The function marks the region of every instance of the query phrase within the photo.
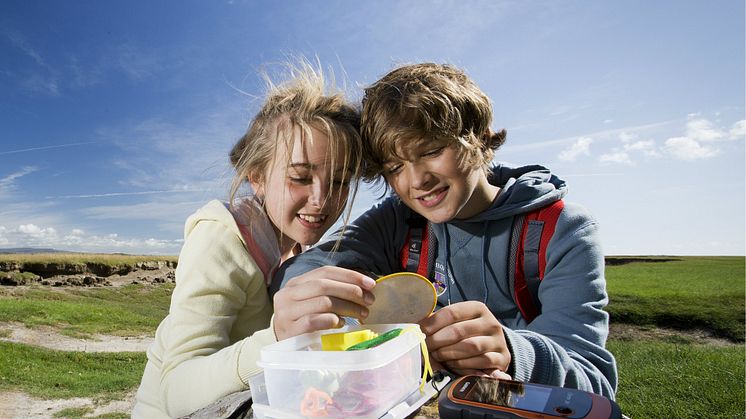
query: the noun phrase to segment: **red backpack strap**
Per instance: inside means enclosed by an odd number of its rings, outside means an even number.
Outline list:
[[[511,250],[516,249],[512,254],[515,261],[514,276],[514,299],[526,321],[530,323],[541,311],[541,305],[538,296],[539,285],[544,276],[546,265],[546,252],[548,244],[554,233],[559,216],[564,207],[564,203],[561,199],[548,206],[537,209],[523,215],[521,221],[514,222]]]
[[[409,272],[415,272],[427,278],[428,279],[432,264],[430,261],[431,233],[427,219],[414,212],[408,221],[409,228],[405,242],[400,252],[400,257],[402,269]]]

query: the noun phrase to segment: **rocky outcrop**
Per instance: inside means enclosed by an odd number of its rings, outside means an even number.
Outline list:
[[[22,262],[11,261],[7,262],[0,262],[0,272],[26,272],[35,274],[42,278],[50,278],[55,276],[88,275],[103,277],[108,277],[114,275],[126,275],[134,271],[143,270],[149,271],[169,269],[175,269],[177,262],[165,261],[148,261],[138,262],[134,264],[109,264],[94,262],[76,263],[42,262]]]
[[[0,285],[17,286],[37,284],[52,286],[79,286],[90,287],[118,285],[129,283],[175,283],[175,275],[176,261],[169,261],[145,260],[137,262],[112,264],[91,261],[87,262],[72,262],[4,261],[0,262]]]

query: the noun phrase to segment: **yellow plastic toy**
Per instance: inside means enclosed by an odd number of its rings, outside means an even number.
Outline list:
[[[343,351],[352,346],[357,344],[374,338],[378,336],[378,334],[368,329],[361,330],[350,332],[344,332],[327,334],[321,335],[322,351]]]

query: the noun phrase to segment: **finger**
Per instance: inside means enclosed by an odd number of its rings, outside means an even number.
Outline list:
[[[493,322],[481,318],[461,321],[457,323],[451,324],[436,331],[426,337],[426,343],[432,352],[452,345],[456,345],[475,337],[489,337],[492,339],[502,334],[502,327],[496,320]],[[484,353],[489,347],[483,349]],[[493,343],[498,342],[496,339]]]
[[[371,305],[375,300],[373,294],[357,285],[326,278],[320,278],[316,277],[290,287],[283,288],[275,297],[278,301],[285,302],[291,301],[296,302],[315,298],[319,296],[327,296],[345,300],[361,305]]]
[[[485,373],[494,378],[499,379],[512,380],[511,376],[505,372],[498,369],[491,370],[487,369],[489,370],[484,370]]]
[[[441,362],[469,358],[492,352],[499,353],[506,349],[500,346],[496,339],[491,336],[476,336],[461,340],[453,344],[444,346],[436,350],[430,349],[434,357]]]
[[[314,314],[334,313],[338,316],[345,316],[363,319],[368,316],[369,312],[368,307],[342,299],[325,295],[321,295],[281,307],[276,307],[276,311],[281,311],[283,317],[289,318],[293,320],[297,320],[309,315]]]
[[[448,370],[455,374],[459,376],[471,375],[484,376],[488,376],[482,370],[476,369],[464,369],[452,368],[448,368]]]
[[[433,334],[447,326],[467,320],[475,319],[480,317],[486,307],[483,303],[475,301],[466,301],[457,303],[441,308],[419,323],[423,332],[427,335]]]
[[[292,322],[285,328],[281,328],[276,324],[276,335],[279,341],[280,340],[306,333],[315,332],[315,331],[341,327],[344,325],[344,320],[332,313],[325,313],[321,314],[314,314],[308,315],[294,322]]]
[[[311,280],[320,278],[329,279],[350,284],[355,285],[367,290],[373,289],[376,283],[375,280],[366,275],[356,271],[344,268],[333,266],[325,266],[313,270],[290,280],[286,286],[300,285]]]
[[[444,361],[439,361],[451,368],[458,369],[468,369],[491,370],[498,369],[504,371],[508,368],[508,360],[502,355],[496,352],[489,352],[466,358],[461,358]]]
[[[429,361],[432,369],[434,371],[442,370],[446,369],[446,367],[437,361],[430,357]]]

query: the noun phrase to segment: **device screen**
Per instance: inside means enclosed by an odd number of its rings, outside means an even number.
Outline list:
[[[544,411],[552,392],[552,388],[544,387],[531,386],[528,392],[526,386],[521,382],[498,380],[480,377],[470,377],[458,383],[458,388],[454,389],[453,395],[457,398],[476,402],[539,412]]]

